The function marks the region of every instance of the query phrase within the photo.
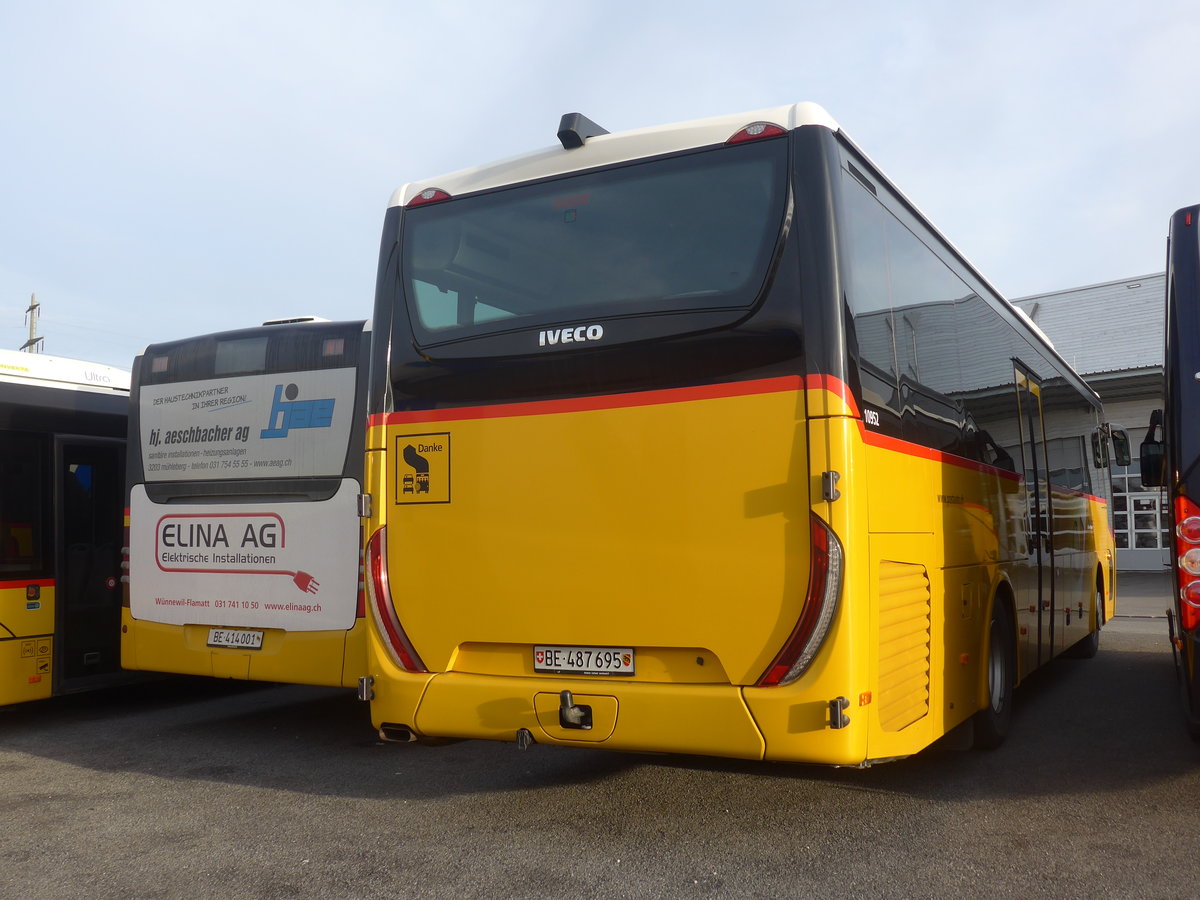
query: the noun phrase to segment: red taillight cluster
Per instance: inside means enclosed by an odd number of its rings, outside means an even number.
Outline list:
[[[396,615],[391,599],[388,575],[386,525],[373,534],[368,543],[366,558],[368,570],[367,587],[373,613],[382,633],[386,636],[388,645],[396,662],[408,672],[428,672],[426,668],[410,642]]]
[[[1182,629],[1190,631],[1200,626],[1200,508],[1187,497],[1179,496],[1175,501],[1177,567],[1180,597],[1180,625]]]
[[[808,590],[803,609],[791,635],[776,658],[759,681],[758,686],[786,685],[797,679],[810,665],[823,643],[832,623],[841,589],[843,555],[842,546],[830,528],[816,514],[810,514],[811,554]]]

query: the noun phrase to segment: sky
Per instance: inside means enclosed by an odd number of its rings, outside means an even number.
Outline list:
[[[370,317],[383,216],[391,193],[401,184],[553,145],[561,114],[579,111],[613,132],[810,100],[817,102],[1002,293],[1012,298],[1161,272],[1169,214],[1200,199],[1199,3],[1194,0],[1012,0],[1002,3],[809,0],[669,3],[646,0],[455,2],[268,0],[0,0],[0,347],[17,350],[29,335],[24,311],[36,293],[45,353],[128,367],[145,345],[305,314],[340,320]]]

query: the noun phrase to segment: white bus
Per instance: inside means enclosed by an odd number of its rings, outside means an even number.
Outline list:
[[[298,319],[149,346],[135,361],[129,427],[129,590],[122,623],[122,663],[126,668],[230,678],[339,686],[355,686],[364,666],[359,507],[363,459],[365,355],[370,335],[365,323]]]

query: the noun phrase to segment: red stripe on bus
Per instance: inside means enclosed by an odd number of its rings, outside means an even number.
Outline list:
[[[55,587],[55,579],[28,579],[26,580],[4,580],[0,581],[0,589],[4,589],[23,588],[29,585],[34,585],[42,587]]]
[[[1095,496],[1079,490],[1058,485],[1051,482],[1049,485],[1049,489],[1052,494],[1057,493],[1089,500],[1106,505],[1108,501],[1101,497]]]
[[[372,415],[369,419],[369,426],[408,424],[554,414],[639,407],[801,390],[806,385],[803,376],[793,375],[758,380],[588,397],[455,408],[398,412]]]
[[[371,415],[368,421],[369,426],[413,424],[615,409],[809,389],[823,389],[841,399],[857,422],[864,441],[871,446],[1018,482],[1025,480],[1021,474],[973,460],[867,430],[852,392],[846,384],[832,375],[820,374],[807,376],[794,375],[748,381],[582,398],[417,411]],[[1107,502],[1101,498],[1082,493],[1071,492],[1101,503]]]
[[[831,375],[822,374],[805,377],[806,387],[810,389],[823,389],[833,394],[843,401],[854,418],[861,418],[861,414],[857,405],[856,401],[847,385],[839,379]]]

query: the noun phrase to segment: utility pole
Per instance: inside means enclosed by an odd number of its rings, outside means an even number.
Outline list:
[[[18,349],[31,353],[40,353],[45,338],[37,336],[37,326],[40,310],[40,305],[36,300],[36,294],[31,294],[30,304],[26,311],[26,320],[29,327],[29,339]]]

